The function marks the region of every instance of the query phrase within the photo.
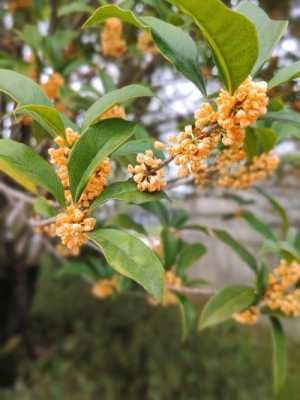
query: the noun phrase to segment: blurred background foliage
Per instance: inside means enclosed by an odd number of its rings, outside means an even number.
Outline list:
[[[110,400],[123,398],[132,399],[166,400],[175,398],[180,400],[213,399],[273,399],[270,382],[271,378],[270,361],[271,349],[269,333],[262,327],[257,328],[254,332],[230,322],[200,335],[192,335],[184,344],[180,338],[178,311],[175,306],[170,309],[150,307],[143,299],[128,296],[99,302],[91,297],[85,285],[78,281],[55,278],[55,266],[45,260],[39,280],[34,303],[31,312],[31,339],[35,344],[38,357],[34,361],[29,359],[23,346],[17,346],[11,358],[9,352],[1,354],[1,376],[9,381],[9,373],[17,367],[18,375],[15,391],[1,390],[1,399],[44,400],[75,398],[79,400],[104,398]],[[292,343],[289,349],[291,357],[287,388],[279,399],[297,400],[300,387],[298,378],[300,355],[299,347]]]
[[[30,212],[27,208],[9,209],[5,199],[1,197],[0,296],[0,399],[80,399],[147,399],[151,400],[236,399],[271,399],[270,338],[262,326],[250,331],[230,323],[222,327],[189,338],[186,343],[181,343],[178,311],[150,307],[142,298],[126,296],[101,302],[92,298],[86,284],[71,278],[56,279],[57,262],[53,259],[36,254],[34,246],[20,254],[15,247],[24,246],[24,238],[31,239],[31,232],[26,231],[25,222]],[[57,107],[75,121],[80,121],[84,110],[104,93],[114,88],[138,82],[150,85],[159,97],[152,99],[140,99],[126,107],[129,117],[142,122],[148,132],[154,137],[164,136],[177,130],[192,120],[193,113],[202,99],[191,84],[177,74],[159,54],[144,54],[136,47],[138,31],[129,25],[123,28],[129,51],[118,60],[102,57],[100,42],[100,28],[86,31],[79,29],[89,12],[107,1],[0,0],[0,68],[9,68],[27,75],[43,85],[48,94],[55,88],[52,97]],[[262,79],[269,79],[278,67],[299,59],[300,17],[298,0],[260,0],[260,4],[273,19],[290,19],[289,31],[279,45],[273,57],[261,73]],[[218,89],[216,73],[211,62],[209,51],[203,49],[199,32],[192,24],[190,19],[176,16],[162,0],[125,0],[119,3],[124,7],[134,8],[137,13],[157,16],[189,29],[198,43],[201,56],[201,68],[208,82],[210,93]],[[49,145],[42,128],[24,118],[0,118],[1,137],[9,137],[35,146],[44,156]],[[291,127],[287,132],[281,151],[283,155],[279,178],[291,176],[299,180],[299,141],[290,142],[290,137],[300,139],[299,131]],[[299,398],[299,369],[300,351],[292,342],[289,351],[291,358],[287,388],[280,398],[295,400]],[[295,111],[300,111],[299,83],[292,81],[277,88],[271,93],[272,97],[289,103]],[[12,110],[13,104],[7,97],[0,96],[0,114],[5,115]],[[13,226],[14,240],[6,233]],[[240,1],[227,1],[228,5],[236,6]],[[84,251],[80,259],[85,260],[88,254]],[[111,209],[106,212],[111,216],[116,210]],[[53,83],[53,72],[58,80]]]

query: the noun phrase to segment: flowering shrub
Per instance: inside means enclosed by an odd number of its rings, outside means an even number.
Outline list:
[[[190,224],[188,214],[182,210],[172,210],[170,201],[174,186],[192,185],[196,188],[218,187],[236,190],[245,189],[270,177],[281,163],[275,148],[278,140],[275,122],[299,123],[299,115],[270,98],[271,88],[294,78],[300,69],[297,63],[281,70],[267,83],[257,76],[281,36],[273,28],[274,22],[256,6],[244,1],[237,10],[231,10],[218,0],[172,0],[171,16],[195,21],[200,46],[211,50],[211,62],[218,72],[219,90],[209,94],[205,77],[200,70],[198,46],[185,29],[155,17],[137,15],[128,9],[112,5],[102,6],[93,12],[83,25],[85,29],[104,22],[100,35],[101,55],[120,62],[133,48],[126,42],[125,23],[129,23],[141,31],[134,38],[138,57],[163,57],[201,92],[203,101],[194,113],[194,121],[163,139],[154,141],[141,127],[142,120],[135,121],[125,110],[129,103],[140,98],[148,99],[155,95],[148,86],[134,83],[116,89],[108,88],[112,83],[107,74],[102,78],[106,93],[98,99],[81,108],[76,119],[65,83],[71,67],[59,67],[41,84],[11,69],[0,69],[0,91],[11,97],[16,104],[13,114],[22,116],[20,124],[39,128],[46,139],[42,146],[34,146],[34,141],[0,138],[0,170],[31,192],[30,196],[14,189],[6,189],[18,199],[23,199],[33,206],[33,216],[29,222],[30,226],[44,238],[62,264],[61,273],[77,273],[90,283],[92,295],[101,299],[127,292],[138,292],[138,284],[146,290],[149,303],[156,306],[180,305],[184,338],[193,329],[203,329],[232,318],[239,323],[252,325],[265,315],[271,322],[274,346],[274,379],[276,392],[283,386],[285,377],[285,343],[281,319],[300,316],[300,295],[298,286],[300,281],[300,233],[290,228],[284,209],[264,191],[259,192],[270,201],[282,221],[283,233],[280,237],[248,210],[242,209],[234,217],[244,218],[249,225],[261,234],[269,249],[278,259],[279,265],[271,270],[225,230]],[[215,294],[204,280],[191,280],[187,271],[207,250],[201,242],[189,243],[183,239],[183,230],[194,230],[226,243],[252,271],[255,278],[252,286],[229,286]],[[136,204],[160,219],[159,233],[152,233],[125,213],[102,220],[101,215],[106,203],[115,201]],[[53,68],[77,57],[77,44],[64,39],[58,57],[49,40],[44,47],[42,38],[40,44],[47,57],[53,57]],[[99,253],[99,258],[78,268],[76,262],[65,260],[79,255],[85,245]],[[27,75],[39,81],[38,76],[40,51],[29,38],[32,55]],[[199,319],[196,309],[189,300],[189,293],[211,295]],[[29,7],[30,2],[9,2],[10,12]],[[261,16],[269,27],[268,36],[260,33]],[[281,21],[280,34],[284,33],[287,22]],[[70,37],[75,40],[74,32]]]

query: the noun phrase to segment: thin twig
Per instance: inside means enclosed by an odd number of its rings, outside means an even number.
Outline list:
[[[58,19],[58,12],[57,14],[58,9],[57,0],[50,0],[50,15],[49,30],[49,34],[54,34],[55,32]]]
[[[84,244],[87,246],[102,254],[101,249],[92,242],[90,241],[88,241]]]
[[[56,215],[55,217],[53,217],[45,219],[30,219],[29,222],[32,227],[41,227],[49,225],[55,223],[56,219]]]
[[[201,132],[205,134],[208,134],[212,132],[219,127],[219,124],[218,123],[215,123],[211,124],[201,129]]]
[[[215,294],[215,290],[211,288],[189,287],[184,287],[178,288],[173,286],[169,286],[169,285],[165,287],[175,292],[181,293],[184,294],[203,295],[210,296],[214,294]]]
[[[170,189],[178,187],[178,186],[187,185],[191,184],[193,182],[193,178],[185,179],[187,178],[182,178],[178,177],[178,178],[171,179],[171,180],[167,182],[167,184],[166,189]]]
[[[22,201],[26,203],[32,204],[35,202],[35,198],[25,193],[18,190],[12,188],[2,182],[0,182],[0,191],[2,192],[9,198],[11,197]]]

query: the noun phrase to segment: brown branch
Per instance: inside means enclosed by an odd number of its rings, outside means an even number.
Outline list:
[[[2,182],[0,182],[0,191],[5,194],[8,199],[12,198],[20,200],[24,202],[25,203],[33,204],[35,202],[35,198],[23,192],[16,189],[14,189]]]
[[[29,222],[32,227],[41,227],[49,225],[55,223],[56,219],[56,215],[55,217],[53,217],[45,219],[30,219]]]
[[[215,290],[211,288],[189,287],[183,287],[179,288],[169,285],[168,285],[165,287],[175,292],[181,293],[183,294],[202,295],[210,296],[214,294],[215,294]]]
[[[51,36],[51,34],[55,33],[56,27],[58,21],[58,17],[57,13],[58,9],[57,0],[50,0],[50,15],[49,30],[48,32]]]

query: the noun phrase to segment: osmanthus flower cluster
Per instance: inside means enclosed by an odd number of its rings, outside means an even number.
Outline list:
[[[173,161],[177,167],[178,178],[191,176],[197,185],[203,185],[207,183],[214,183],[220,186],[237,189],[245,189],[254,183],[265,179],[277,168],[279,159],[275,154],[263,153],[248,160],[244,147],[245,135],[245,129],[255,123],[257,119],[266,113],[268,101],[267,92],[267,84],[263,82],[254,82],[250,76],[238,88],[233,95],[222,89],[215,101],[214,107],[209,103],[204,103],[195,113],[195,126],[187,126],[183,132],[169,137],[169,145],[167,146],[160,142],[155,143],[156,148],[168,152],[168,163]],[[159,172],[166,163],[154,158],[148,151],[145,155],[139,154],[137,158],[138,166],[129,166],[128,171],[132,173],[140,191],[153,191],[160,190],[165,187],[165,173]]]
[[[59,90],[64,84],[64,79],[59,73],[55,72],[54,73],[50,75],[45,83],[41,84],[41,88],[50,99],[57,100],[59,97]]]
[[[101,46],[102,55],[111,57],[117,59],[121,57],[127,50],[127,46],[126,42],[123,38],[123,26],[122,22],[117,18],[113,17],[106,20],[105,27],[100,34]]]
[[[102,279],[93,284],[91,290],[93,295],[98,298],[100,299],[104,299],[110,297],[115,294],[116,294],[118,285],[118,280],[116,275],[111,278],[108,278]]]
[[[66,202],[68,206],[65,211],[58,214],[54,223],[44,228],[50,236],[58,236],[61,240],[62,244],[66,247],[71,255],[78,255],[81,247],[86,241],[85,233],[93,230],[96,224],[96,219],[88,216],[88,209],[90,204],[104,189],[108,176],[111,171],[111,162],[107,159],[103,160],[92,175],[87,185],[80,198],[78,203],[74,204],[71,196],[67,163],[72,147],[79,137],[79,133],[67,127],[65,134],[66,140],[60,136],[55,139],[58,148],[49,148],[50,162],[57,168],[57,173],[63,185]]]
[[[9,0],[8,2],[8,6],[9,10],[13,13],[19,10],[25,9],[31,5],[32,1],[33,0]]]
[[[269,274],[267,288],[264,296],[259,303],[242,312],[234,314],[234,319],[238,322],[244,324],[255,324],[260,318],[262,309],[266,308],[272,311],[276,311],[281,313],[285,316],[292,317],[300,317],[300,290],[297,285],[300,281],[300,265],[296,260],[289,262],[285,260],[281,260],[279,265]]]
[[[174,290],[182,288],[183,285],[182,280],[179,276],[176,275],[175,271],[171,270],[167,270],[164,274],[164,294],[161,302],[159,302],[153,298],[152,297],[148,297],[148,301],[151,305],[155,305],[170,306],[175,305],[178,303],[175,293],[174,295]]]
[[[137,47],[142,53],[149,54],[154,54],[158,53],[158,50],[152,37],[150,33],[146,31],[144,31],[139,34],[137,42]]]

